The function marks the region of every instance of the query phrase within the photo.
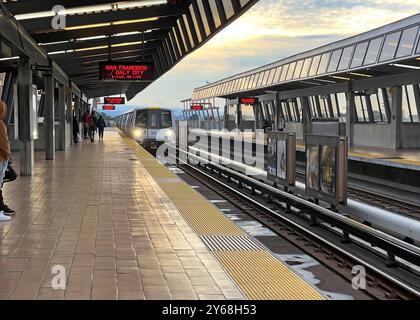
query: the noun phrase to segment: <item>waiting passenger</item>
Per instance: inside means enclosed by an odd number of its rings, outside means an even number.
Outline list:
[[[9,140],[6,126],[3,121],[6,115],[7,109],[7,104],[0,100],[0,187],[2,187],[6,171],[8,167],[9,162],[11,153],[10,150],[10,144]],[[11,220],[10,215],[15,214],[15,211],[10,209],[4,202],[3,196],[2,189],[0,189],[0,221],[7,221]]]
[[[104,130],[105,126],[106,128],[106,124],[101,114],[97,122],[97,126],[99,135],[99,140],[102,140],[103,142]]]
[[[83,139],[88,139],[89,121],[89,116],[90,118],[89,112],[85,111],[85,112],[82,119],[83,123]]]
[[[92,111],[90,116],[89,123],[89,135],[91,139],[91,142],[94,142],[95,133],[97,129],[97,119],[95,111]]]
[[[76,116],[73,116],[73,138],[74,144],[80,143],[79,142],[79,138],[78,140],[79,132],[79,125],[78,120]]]

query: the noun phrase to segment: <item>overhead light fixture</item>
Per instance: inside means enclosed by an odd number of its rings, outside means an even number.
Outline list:
[[[371,78],[373,77],[372,75],[364,74],[361,73],[349,72],[350,75],[353,75],[358,76]]]
[[[400,64],[394,63],[395,64],[390,64],[397,67],[412,69],[420,69],[420,67],[409,65],[404,64]]]
[[[330,76],[335,79],[344,80],[348,81],[351,80],[350,78],[338,76]]]
[[[19,56],[16,56],[12,57],[0,58],[0,61],[6,61],[19,59]]]
[[[124,20],[113,22],[101,23],[85,25],[82,25],[70,27],[66,27],[64,30],[68,31],[86,29],[96,28],[103,27],[118,25],[122,25],[129,24],[138,23],[142,22],[155,21],[159,19],[158,17],[153,17],[151,18],[140,19],[132,20]]]
[[[103,45],[99,46],[91,47],[75,49],[74,52],[79,52],[95,50],[106,49],[110,46],[107,45]],[[121,47],[133,45],[138,45],[144,43],[141,41],[136,41],[132,42],[129,42],[114,44],[111,45],[111,47]],[[145,42],[146,44],[146,41]]]
[[[67,15],[78,15],[98,12],[102,12],[122,10],[128,9],[139,8],[149,6],[167,4],[167,0],[144,0],[142,1],[128,1],[118,2],[111,4],[94,5],[88,6],[84,6],[73,8],[69,8],[58,12],[58,14]],[[32,19],[52,17],[56,14],[53,10],[15,15],[16,20],[27,20]]]

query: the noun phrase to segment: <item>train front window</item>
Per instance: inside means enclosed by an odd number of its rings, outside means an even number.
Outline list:
[[[172,126],[171,112],[169,111],[161,111],[160,118],[161,128],[168,128]]]
[[[242,121],[255,121],[254,109],[253,105],[247,104],[241,104],[241,109]]]
[[[158,113],[154,112],[151,112],[150,115],[150,128],[153,129],[158,129]]]
[[[136,127],[145,128],[146,128],[147,124],[147,115],[145,110],[139,110],[137,111],[136,120]]]

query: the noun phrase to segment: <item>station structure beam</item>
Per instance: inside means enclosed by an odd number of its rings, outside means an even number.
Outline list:
[[[46,156],[46,160],[55,160],[55,123],[54,92],[55,87],[54,78],[50,75],[46,74],[48,75],[44,75],[44,81],[45,103],[45,110],[46,110],[45,114],[46,132],[45,137],[46,135],[45,146]]]

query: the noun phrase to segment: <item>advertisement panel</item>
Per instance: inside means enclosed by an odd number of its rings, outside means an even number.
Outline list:
[[[306,135],[306,194],[312,197],[328,202],[333,205],[341,204],[345,204],[347,200],[347,166],[348,156],[347,137],[330,136]]]
[[[274,175],[274,177],[277,173],[277,161],[276,157],[277,153],[277,148],[276,139],[272,138],[268,138],[267,145],[267,173],[270,175]]]
[[[306,150],[307,159],[306,164],[306,176],[307,188],[309,188],[313,190],[319,191],[319,145],[307,145]]]
[[[321,146],[321,173],[320,177],[321,177],[320,185],[321,191],[331,195],[331,196],[335,196],[336,194],[336,148],[324,145],[325,146]]]
[[[296,151],[296,137],[295,133],[286,133],[275,131],[267,132],[268,149],[267,160],[267,178],[271,181],[275,182],[277,185],[281,185],[285,187],[294,186],[296,178],[296,159],[295,155]]]

